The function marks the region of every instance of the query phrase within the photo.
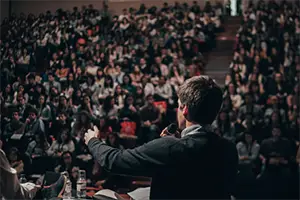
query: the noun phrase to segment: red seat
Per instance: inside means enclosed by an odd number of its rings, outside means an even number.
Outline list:
[[[160,111],[164,113],[164,111],[165,113],[167,109],[167,105],[166,101],[157,101],[153,103],[155,104],[154,105],[158,108],[159,108]]]
[[[130,121],[124,121],[120,123],[121,127],[120,134],[123,135],[131,137],[135,137],[137,127],[136,122]]]

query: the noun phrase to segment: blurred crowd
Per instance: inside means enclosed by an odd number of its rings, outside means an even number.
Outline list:
[[[42,174],[47,170],[60,172],[68,171],[74,185],[78,174],[78,169],[85,169],[90,183],[94,186],[98,180],[105,180],[109,189],[121,181],[107,181],[108,177],[93,160],[83,140],[84,133],[93,126],[98,126],[101,132],[101,139],[111,146],[122,149],[140,145],[158,137],[163,127],[176,120],[177,88],[187,78],[202,74],[205,66],[202,53],[214,47],[216,33],[222,31],[223,7],[221,3],[212,6],[208,1],[203,9],[195,1],[192,5],[175,3],[174,5],[163,4],[161,8],[153,7],[147,8],[142,4],[138,10],[132,8],[123,10],[123,14],[112,16],[105,3],[101,10],[94,9],[92,5],[80,9],[76,7],[71,11],[59,9],[55,13],[47,12],[36,16],[32,14],[18,16],[14,14],[8,19],[4,19],[1,25],[1,38],[0,42],[1,52],[1,89],[0,93],[1,111],[1,146],[6,152],[11,165],[18,173],[34,179],[33,174]]]
[[[300,131],[300,29],[300,9],[299,2],[271,1],[252,1],[243,15],[242,23],[236,37],[236,42],[233,59],[230,65],[230,73],[226,75],[225,81],[224,104],[219,116],[214,123],[214,128],[217,133],[237,143],[240,166],[237,193],[237,198],[253,198],[257,197],[265,199],[292,198],[299,199],[299,181],[298,168],[300,160],[299,137]]]

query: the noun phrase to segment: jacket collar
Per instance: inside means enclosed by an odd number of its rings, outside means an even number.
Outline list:
[[[195,125],[190,126],[184,129],[181,133],[181,138],[182,138],[189,135],[197,134],[197,133],[205,131],[206,132],[210,132],[212,131],[211,126],[212,125],[203,125],[203,126],[199,124],[195,124]]]

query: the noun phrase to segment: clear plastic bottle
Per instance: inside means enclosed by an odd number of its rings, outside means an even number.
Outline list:
[[[22,183],[26,183],[27,181],[26,176],[25,178],[25,174],[21,174],[20,177],[19,182]]]
[[[64,192],[63,195],[63,199],[72,199],[72,184],[69,177],[69,173],[66,171],[62,172],[61,175],[63,175],[67,177],[66,187]]]
[[[87,183],[86,178],[86,174],[85,170],[79,170],[79,178],[78,178],[76,187],[77,189],[77,198],[86,198],[86,187]]]

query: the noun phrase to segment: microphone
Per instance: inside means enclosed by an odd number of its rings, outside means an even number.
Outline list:
[[[167,127],[167,131],[166,131],[168,135],[172,135],[176,134],[177,129],[177,125],[174,123],[171,124]]]

